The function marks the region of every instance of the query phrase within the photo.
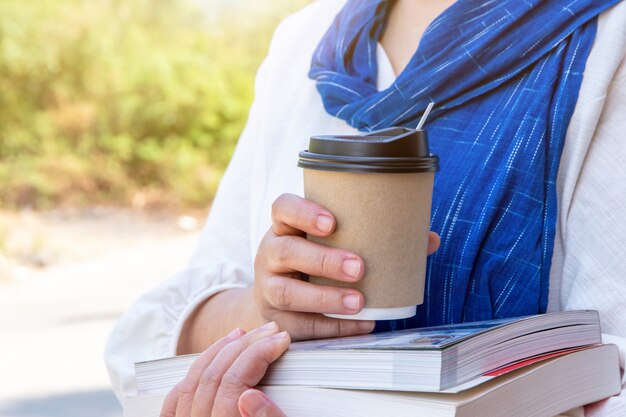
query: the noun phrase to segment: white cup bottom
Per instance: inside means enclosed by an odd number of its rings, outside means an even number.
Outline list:
[[[352,320],[390,320],[408,318],[414,316],[416,313],[416,306],[406,306],[408,307],[388,308],[365,308],[357,314],[352,315],[330,314],[325,314],[325,316],[333,318]]]

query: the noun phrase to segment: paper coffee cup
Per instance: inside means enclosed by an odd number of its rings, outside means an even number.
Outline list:
[[[364,294],[366,307],[357,315],[326,314],[331,317],[360,320],[381,320],[407,318],[415,315],[417,305],[423,303],[425,273],[434,172],[438,170],[438,156],[429,154],[427,132],[401,128],[391,128],[360,136],[315,136],[310,139],[308,150],[300,152],[298,165],[304,169],[304,197],[330,210],[336,218],[337,226],[334,234],[324,238],[309,235],[308,239],[327,246],[345,249],[360,255],[365,263],[365,274],[359,282],[347,283],[316,276],[309,276],[310,282],[321,285],[356,288]]]

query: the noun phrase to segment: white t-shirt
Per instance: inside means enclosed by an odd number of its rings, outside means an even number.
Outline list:
[[[282,193],[303,194],[302,170],[296,167],[298,152],[307,147],[310,136],[317,134],[356,134],[356,130],[325,112],[314,82],[307,77],[313,51],[345,1],[319,0],[284,21],[276,30],[268,55],[257,73],[254,102],[233,158],[224,176],[199,243],[187,268],[140,298],[121,319],[110,337],[106,351],[106,360],[114,388],[121,398],[135,393],[133,362],[175,355],[180,330],[190,313],[207,298],[223,290],[251,286],[254,280],[253,263],[259,243],[270,226],[271,203]],[[588,62],[575,111],[568,130],[557,182],[559,206],[553,263],[551,274],[549,310],[570,309],[599,309],[607,339],[621,344],[626,352],[626,62],[626,2],[622,2],[600,16],[598,32]],[[378,46],[379,88],[384,88],[393,82],[395,75],[383,49]],[[616,404],[626,416],[626,399],[620,397],[607,403],[605,409]]]

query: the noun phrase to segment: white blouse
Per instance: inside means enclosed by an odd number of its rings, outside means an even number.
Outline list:
[[[187,268],[141,297],[120,320],[109,339],[105,356],[114,389],[120,398],[135,394],[133,362],[175,355],[179,335],[185,321],[198,305],[220,291],[253,285],[253,263],[258,245],[270,226],[271,203],[282,193],[303,194],[302,170],[296,167],[298,152],[307,147],[310,136],[317,134],[353,134],[357,132],[343,121],[326,114],[314,82],[307,77],[313,51],[345,0],[319,0],[283,21],[276,31],[267,57],[257,73],[254,99],[247,123],[219,189],[198,245]],[[606,340],[618,343],[626,352],[626,62],[626,2],[622,2],[600,16],[598,32],[588,62],[575,111],[568,130],[557,182],[559,207],[553,264],[551,273],[549,310],[570,309],[596,309],[600,311]],[[383,49],[378,46],[379,88],[384,88],[393,82],[395,75]],[[611,399],[604,405],[605,415],[614,407],[619,407],[626,416],[626,401],[623,396]]]

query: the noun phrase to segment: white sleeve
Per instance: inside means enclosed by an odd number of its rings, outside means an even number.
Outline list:
[[[105,360],[114,390],[119,399],[136,394],[134,371],[135,362],[175,355],[179,335],[185,321],[198,305],[213,295],[223,290],[248,286],[253,282],[253,257],[250,241],[251,191],[256,185],[250,169],[256,155],[256,135],[264,119],[263,111],[271,106],[266,103],[267,65],[268,57],[258,71],[255,86],[255,98],[250,110],[246,126],[240,138],[231,161],[225,173],[211,208],[210,214],[193,256],[187,268],[144,295],[123,315],[109,337],[105,351]]]
[[[623,46],[620,64],[614,74],[608,90],[596,99],[602,106],[602,111],[593,132],[593,137],[583,163],[566,216],[566,228],[564,238],[563,269],[561,293],[561,305],[564,310],[585,309],[594,309],[600,312],[604,343],[615,343],[620,349],[622,376],[624,375],[624,360],[626,352],[626,137],[625,133],[626,109],[626,41],[618,37]],[[626,379],[622,377],[622,394],[586,407],[586,415],[600,417],[626,415]]]

